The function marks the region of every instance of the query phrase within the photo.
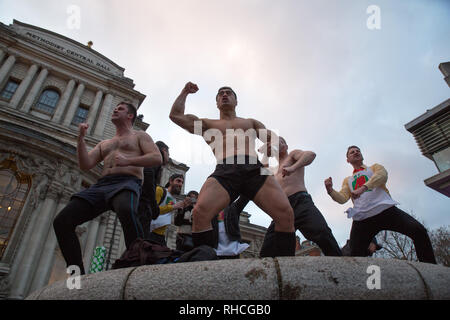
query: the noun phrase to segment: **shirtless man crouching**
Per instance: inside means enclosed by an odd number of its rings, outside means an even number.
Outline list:
[[[87,132],[88,126],[85,122],[80,124],[77,145],[78,164],[81,170],[86,171],[92,169],[103,160],[104,164],[101,177],[97,183],[82,191],[73,195],[70,201],[54,220],[53,225],[60,249],[68,266],[76,265],[80,268],[81,274],[85,274],[79,240],[75,232],[75,227],[95,218],[107,210],[113,210],[117,214],[124,232],[126,248],[138,237],[143,237],[143,231],[136,214],[141,189],[143,174],[143,167],[158,166],[161,162],[161,154],[150,136],[146,132],[133,130],[133,124],[136,117],[136,110],[133,105],[125,102],[120,102],[114,109],[111,119],[116,128],[116,133],[114,137],[100,142],[88,153],[84,138]]]
[[[202,135],[205,141],[210,145],[217,161],[216,170],[208,178],[201,188],[197,203],[193,210],[193,224],[192,233],[194,246],[208,245],[216,249],[218,241],[217,235],[212,228],[211,220],[238,197],[242,195],[253,201],[264,211],[271,216],[274,222],[274,240],[271,244],[271,248],[266,251],[267,256],[293,256],[295,252],[295,237],[293,219],[293,211],[285,195],[273,176],[261,174],[262,165],[259,161],[255,149],[255,141],[257,137],[265,143],[265,138],[270,139],[274,133],[266,129],[262,123],[256,120],[237,117],[235,110],[237,103],[236,93],[229,87],[221,87],[216,96],[216,103],[220,113],[220,119],[212,119],[200,118],[191,114],[185,114],[185,104],[187,96],[198,91],[198,86],[188,81],[175,101],[170,112],[170,120],[191,133]]]
[[[286,195],[294,211],[294,225],[307,239],[317,244],[326,256],[342,256],[339,246],[325,220],[321,213],[314,204],[311,197],[307,192],[304,180],[304,167],[312,163],[316,156],[314,152],[310,151],[294,150],[288,153],[288,146],[284,138],[279,137],[279,147],[278,158],[279,166],[277,171],[275,177]],[[267,231],[264,240],[260,253],[261,256],[266,256],[266,252],[272,245],[274,234],[274,222],[272,222]],[[277,157],[277,152],[272,155]]]

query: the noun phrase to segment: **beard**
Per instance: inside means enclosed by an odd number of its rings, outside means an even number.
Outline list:
[[[179,195],[181,192],[181,187],[177,186],[173,185],[175,186],[172,186],[170,193],[174,195]]]

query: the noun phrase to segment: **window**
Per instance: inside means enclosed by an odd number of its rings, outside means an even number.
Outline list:
[[[19,82],[14,80],[9,80],[3,89],[0,94],[0,97],[6,100],[10,100],[14,94],[19,85]]]
[[[0,163],[0,259],[2,258],[22,209],[31,186],[31,176],[19,172],[14,161],[10,159],[7,159]]]
[[[449,169],[450,169],[450,147],[447,147],[447,148],[438,152],[433,154],[432,156],[436,165],[438,168],[439,172],[443,172]]]
[[[51,115],[53,114],[60,97],[59,93],[56,90],[52,89],[47,89],[42,92],[36,105],[35,108],[36,109],[40,111]]]
[[[72,124],[77,125],[86,121],[89,112],[89,108],[85,106],[81,105],[77,108],[77,109],[73,119],[72,122]]]

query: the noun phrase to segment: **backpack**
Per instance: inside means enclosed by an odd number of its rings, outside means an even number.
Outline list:
[[[116,260],[112,266],[112,269],[116,269],[130,267],[135,266],[157,264],[162,262],[160,261],[169,261],[174,259],[180,256],[183,252],[171,250],[170,248],[161,245],[151,241],[140,238],[138,238],[133,241],[129,248],[122,254],[120,258]]]
[[[217,260],[217,256],[215,251],[213,248],[203,245],[193,249],[193,250],[186,252],[171,249],[165,246],[160,245],[150,240],[146,240],[138,237],[123,254],[120,258],[116,260],[112,266],[112,269],[117,269],[143,265],[162,264],[181,262],[206,261],[209,260]]]
[[[179,258],[175,259],[176,264],[177,263],[184,262],[207,261],[214,260],[218,260],[218,258],[216,254],[216,251],[211,247],[206,245],[202,245],[200,246],[195,248],[181,255]]]

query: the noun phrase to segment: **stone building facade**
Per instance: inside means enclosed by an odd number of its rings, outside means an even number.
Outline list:
[[[0,299],[23,299],[31,293],[50,283],[67,278],[66,265],[58,246],[52,225],[53,219],[68,202],[71,195],[96,182],[101,173],[101,164],[86,173],[79,170],[76,158],[76,144],[79,122],[88,122],[89,129],[85,139],[89,148],[93,148],[97,143],[114,135],[116,130],[110,120],[113,108],[121,101],[129,101],[139,108],[146,96],[135,90],[133,80],[124,76],[124,69],[93,49],[90,45],[84,45],[54,32],[14,20],[11,25],[0,24]],[[125,246],[120,224],[114,212],[109,211],[77,228],[84,260],[85,270],[89,270],[94,247],[101,246],[106,248],[106,270],[124,252]],[[241,228],[243,239],[252,245],[242,256],[257,256],[266,228],[250,224],[248,214],[244,212],[241,217]],[[172,173],[186,174],[188,167],[171,159],[169,165],[163,169],[160,183],[164,185]],[[175,247],[175,226],[170,226],[168,236],[168,246]],[[145,130],[150,126],[139,116],[134,129]]]
[[[313,242],[308,240],[304,240],[301,244],[300,242],[298,236],[297,238],[295,256],[322,256],[324,255],[320,248]]]
[[[54,281],[67,277],[65,263],[59,250],[52,226],[53,218],[68,202],[71,195],[96,182],[101,172],[101,165],[87,172],[79,171],[76,158],[76,142],[79,122],[88,122],[89,128],[86,140],[89,149],[99,142],[114,135],[116,130],[110,120],[113,108],[121,101],[128,101],[139,107],[146,96],[135,90],[133,80],[124,76],[124,69],[90,47],[58,34],[14,20],[12,25],[0,24],[0,274],[0,298],[22,299],[35,290]],[[97,246],[105,246],[112,261],[123,251],[124,245],[120,227],[113,212],[107,212],[77,229],[81,242],[85,264],[88,270],[93,250]],[[136,128],[146,130],[149,125],[138,119]]]

